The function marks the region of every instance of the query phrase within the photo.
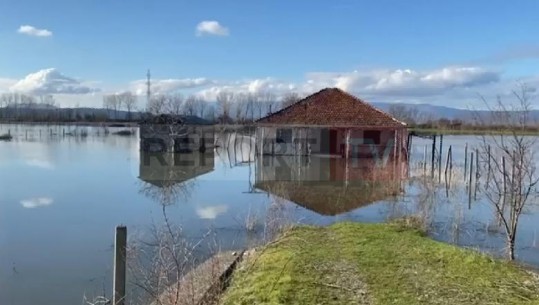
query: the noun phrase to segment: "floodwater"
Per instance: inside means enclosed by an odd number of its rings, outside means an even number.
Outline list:
[[[451,145],[455,164],[452,187],[449,198],[444,187],[424,184],[417,177],[423,173],[422,160],[425,145],[430,145],[430,140],[414,138],[410,167],[382,162],[374,174],[371,168],[372,164],[346,164],[343,160],[320,157],[302,158],[288,157],[256,158],[252,138],[228,133],[216,134],[217,149],[176,156],[140,153],[138,135],[128,137],[113,135],[114,129],[93,127],[0,125],[0,134],[10,132],[15,138],[10,142],[0,142],[0,305],[52,304],[80,304],[85,296],[99,295],[104,291],[110,293],[114,228],[121,224],[128,226],[129,241],[145,236],[167,219],[182,228],[184,235],[195,242],[211,231],[220,249],[239,249],[248,246],[253,237],[262,238],[265,233],[264,225],[275,203],[279,201],[279,212],[299,223],[325,225],[340,221],[383,222],[392,217],[427,211],[433,238],[502,255],[504,234],[493,229],[493,211],[479,193],[469,206],[462,170],[465,144],[478,145],[478,138],[473,136],[445,136],[444,151]],[[532,209],[522,217],[517,244],[517,256],[522,262],[539,266],[539,213]],[[424,199],[427,188],[434,188],[433,195]],[[246,230],[246,219],[253,226]],[[417,208],[429,204],[428,208]]]

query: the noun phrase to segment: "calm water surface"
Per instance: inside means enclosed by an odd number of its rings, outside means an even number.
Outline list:
[[[53,304],[81,304],[83,295],[97,295],[110,287],[114,227],[120,224],[128,225],[130,240],[149,233],[152,227],[163,223],[163,200],[171,204],[166,207],[167,218],[182,228],[187,237],[196,241],[211,229],[221,249],[240,249],[248,242],[244,220],[254,215],[262,224],[271,203],[281,196],[296,202],[284,200],[283,209],[298,222],[325,225],[338,221],[384,222],[393,213],[413,213],[422,192],[422,184],[408,181],[400,186],[406,191],[403,196],[395,197],[390,194],[377,194],[365,199],[358,195],[365,185],[348,185],[348,193],[342,193],[342,164],[319,157],[306,160],[256,160],[247,138],[231,141],[237,145],[223,145],[234,139],[233,135],[218,136],[221,147],[204,154],[195,154],[175,160],[140,154],[138,137],[105,136],[102,128],[90,128],[0,125],[0,134],[9,131],[16,136],[12,142],[0,142],[0,305]],[[439,190],[436,195],[437,203],[432,209],[432,222],[434,238],[499,254],[503,235],[487,230],[493,214],[490,208],[479,200],[469,209],[465,199],[454,202],[445,198],[445,191]],[[519,238],[519,260],[539,266],[539,217],[534,210],[523,216]],[[475,137],[454,137],[444,138],[444,146],[452,145],[456,163],[462,163],[464,143],[478,143]],[[415,138],[409,175],[413,176],[423,170],[413,165],[423,159],[423,148],[431,141]],[[341,197],[328,196],[326,201],[342,202],[342,208],[324,207],[312,197],[321,193],[341,194]],[[306,189],[286,189],[287,183],[272,188],[267,186],[276,181],[293,181],[305,180]],[[172,179],[178,187],[173,193],[163,194],[162,189]],[[276,166],[280,161],[301,166]],[[75,135],[63,136],[65,129]],[[284,188],[289,196],[281,194]]]

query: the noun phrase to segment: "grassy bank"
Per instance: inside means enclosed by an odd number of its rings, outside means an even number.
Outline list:
[[[534,275],[510,263],[497,260],[478,253],[431,240],[418,232],[395,224],[372,224],[342,223],[327,227],[299,227],[288,232],[282,238],[249,256],[235,274],[230,287],[222,298],[221,304],[455,304],[539,304],[539,279]]]

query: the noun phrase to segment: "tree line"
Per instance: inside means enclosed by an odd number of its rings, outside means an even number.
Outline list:
[[[149,113],[155,115],[163,114],[180,115],[190,115],[200,117],[215,123],[226,124],[245,124],[253,122],[259,118],[288,106],[300,100],[300,95],[296,93],[289,93],[280,98],[272,92],[246,93],[236,93],[229,91],[222,91],[216,95],[215,103],[210,103],[200,96],[192,95],[185,97],[181,94],[165,95],[159,95],[152,97],[148,103],[146,110]]]
[[[290,93],[280,97],[271,92],[247,93],[236,93],[228,91],[219,92],[214,101],[209,101],[198,95],[164,94],[152,96],[145,106],[140,107],[139,97],[131,92],[103,95],[102,109],[93,109],[82,112],[78,106],[71,108],[60,108],[53,95],[36,96],[19,93],[5,93],[0,95],[0,120],[9,121],[55,122],[64,122],[87,121],[94,122],[117,121],[136,121],[146,114],[151,115],[165,114],[198,116],[214,123],[231,124],[231,123],[246,124],[251,122],[270,113],[275,112],[296,102],[302,98],[298,93]]]

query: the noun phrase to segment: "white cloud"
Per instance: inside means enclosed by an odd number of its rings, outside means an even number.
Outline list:
[[[20,80],[10,87],[11,91],[28,93],[37,95],[56,94],[85,94],[95,92],[99,90],[85,85],[78,80],[64,75],[54,68],[46,69],[27,75],[24,79]]]
[[[233,94],[250,93],[255,94],[265,92],[270,92],[278,96],[294,91],[298,90],[297,84],[281,81],[269,77],[265,78],[248,80],[225,83],[200,90],[198,94],[208,100],[215,100],[219,93],[225,91],[235,93]]]
[[[214,219],[219,215],[225,213],[228,209],[229,208],[225,205],[219,205],[215,206],[211,206],[202,208],[197,208],[196,211],[197,215],[202,219]]]
[[[165,79],[159,80],[151,79],[151,90],[152,94],[164,94],[173,93],[178,91],[182,89],[188,89],[202,87],[209,85],[213,83],[213,81],[206,78],[188,78],[184,79]],[[138,80],[132,82],[130,86],[130,90],[138,95],[145,95],[147,90],[146,80]]]
[[[198,94],[212,101],[220,92],[225,91],[236,93],[250,93],[271,92],[278,96],[294,91],[303,94],[309,94],[328,87],[336,87],[363,96],[373,97],[410,98],[421,98],[446,94],[450,92],[475,88],[498,82],[501,76],[496,72],[477,67],[446,67],[441,69],[426,71],[419,71],[407,69],[355,71],[338,73],[332,72],[318,72],[308,73],[304,82],[295,83],[282,81],[272,78],[264,78],[225,83],[200,90]]]
[[[224,36],[228,36],[229,34],[229,29],[221,25],[219,22],[215,21],[202,21],[197,25],[196,30],[196,35],[199,36],[207,35]]]
[[[17,32],[21,34],[30,35],[28,36],[47,37],[51,36],[54,34],[52,32],[46,29],[40,29],[30,25],[23,25],[21,26],[20,26]]]
[[[502,78],[501,72],[478,66],[450,66],[429,70],[407,69],[372,69],[338,72],[307,72],[304,79],[292,82],[271,77],[239,80],[216,80],[203,77],[176,79],[152,79],[151,84],[152,94],[166,94],[178,92],[198,94],[209,101],[215,101],[217,95],[224,90],[237,94],[270,92],[279,97],[290,92],[306,95],[328,87],[337,87],[370,101],[443,104],[450,101],[457,107],[466,107],[471,103],[479,103],[478,94],[493,97],[515,88],[516,80],[512,78]],[[47,69],[29,75],[25,78],[18,81],[7,78],[0,79],[0,90],[7,88],[13,91],[20,91],[36,94],[55,94],[58,103],[63,106],[89,106],[100,107],[102,103],[102,92],[92,88],[101,84],[80,81],[63,75],[54,69]],[[120,92],[128,90],[140,96],[146,96],[146,80],[142,79],[115,87],[113,91]],[[539,75],[519,80],[539,88]],[[81,94],[74,98],[72,94]]]
[[[18,80],[6,78],[0,78],[0,93],[9,91],[9,88],[14,85],[17,81]]]
[[[25,208],[30,208],[28,209],[34,208],[43,207],[51,205],[53,203],[53,199],[48,197],[40,197],[36,198],[33,198],[22,200],[21,199],[20,204]]]
[[[311,89],[326,87],[338,87],[344,90],[354,92],[377,96],[406,97],[420,97],[440,95],[456,89],[461,89],[472,88],[497,82],[501,79],[497,72],[488,70],[478,67],[445,67],[440,69],[427,71],[420,71],[408,69],[361,71],[356,71],[344,73],[312,73],[308,74],[308,80],[306,85],[306,89]]]

